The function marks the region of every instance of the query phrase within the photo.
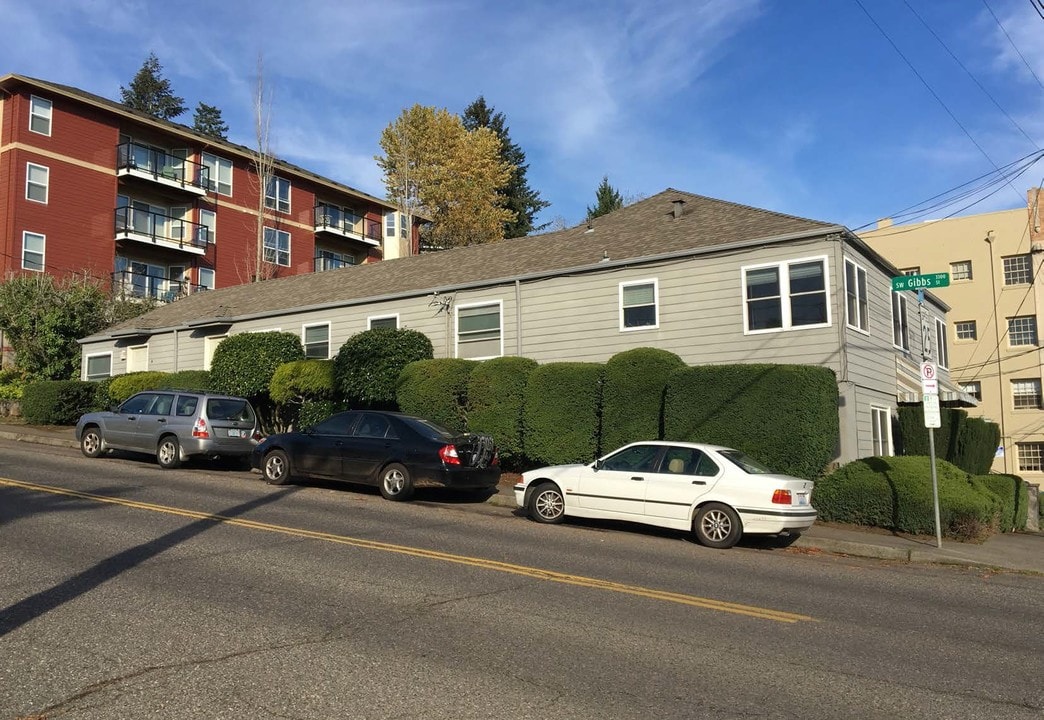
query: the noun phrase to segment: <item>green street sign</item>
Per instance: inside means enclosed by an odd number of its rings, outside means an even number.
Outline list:
[[[893,277],[891,281],[893,291],[915,290],[940,288],[949,286],[950,282],[950,278],[949,273],[938,273],[919,275],[909,275],[897,277]]]

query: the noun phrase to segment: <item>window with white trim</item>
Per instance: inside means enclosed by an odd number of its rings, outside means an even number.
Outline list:
[[[27,270],[43,272],[45,265],[45,255],[46,237],[42,234],[27,231],[23,231],[21,268]]]
[[[959,321],[955,323],[955,336],[958,341],[969,340],[977,340],[977,324],[975,320],[969,321]]]
[[[972,264],[971,260],[963,260],[950,263],[950,275],[952,281],[969,281],[973,279],[972,270]]]
[[[1042,409],[1042,404],[1041,383],[1040,379],[1021,379],[1019,380],[1010,380],[1011,384],[1013,404],[1013,409],[1017,410],[1024,409]]]
[[[148,344],[132,346],[127,348],[126,372],[128,373],[144,371],[148,370],[149,363]]]
[[[49,168],[44,166],[33,163],[27,163],[26,178],[26,192],[25,196],[27,200],[47,204],[48,200],[49,178]]]
[[[275,228],[264,227],[264,261],[282,266],[290,267],[290,236],[289,232],[273,229]]]
[[[310,325],[304,325],[302,331],[302,342],[305,352],[306,358],[313,359],[329,359],[330,355],[330,322]]]
[[[623,331],[658,327],[658,283],[656,279],[632,282],[620,283],[619,288],[619,316],[620,330]]]
[[[745,332],[750,333],[830,325],[826,286],[826,259],[797,260],[768,266],[756,266],[743,268],[743,282],[745,302]]]
[[[892,308],[893,342],[894,346],[906,351],[910,350],[907,308],[907,299],[903,294],[896,292],[892,292]]]
[[[936,317],[935,322],[936,346],[936,357],[938,365],[943,368],[949,368],[946,327],[945,323]]]
[[[868,320],[869,311],[868,307],[867,274],[865,269],[857,265],[853,261],[845,259],[846,316],[847,326],[869,333]]]
[[[216,212],[212,210],[200,208],[199,213],[199,220],[200,226],[199,231],[202,235],[200,240],[205,240],[207,244],[216,244]]]
[[[32,132],[48,136],[51,135],[52,114],[53,108],[51,101],[34,95],[30,99],[30,105],[29,128]]]
[[[1044,471],[1044,443],[1036,442],[1028,443],[1016,443],[1018,462],[1018,468],[1020,472],[1040,472]]]
[[[886,407],[871,406],[873,456],[893,456],[892,430],[891,423],[891,410]]]
[[[471,359],[482,359],[503,356],[501,324],[501,302],[492,303],[460,306],[456,306],[457,332],[457,357]]]
[[[1022,254],[1003,258],[1004,285],[1028,284],[1032,282],[1032,262],[1030,254]]]
[[[269,179],[266,187],[265,200],[265,204],[266,208],[275,210],[279,212],[287,213],[291,210],[290,199],[290,180],[274,176]]]
[[[89,381],[94,380],[99,380],[110,377],[112,373],[112,353],[101,354],[87,355],[86,358],[85,379]]]
[[[981,402],[982,396],[981,381],[969,381],[960,384],[959,386],[962,391],[974,397]]]
[[[209,290],[215,289],[216,285],[216,275],[214,269],[206,268],[199,268],[198,272],[200,289]]]
[[[920,266],[911,267],[900,269],[901,275],[905,276],[920,275]]]
[[[222,195],[231,196],[232,192],[233,166],[231,161],[208,153],[201,153],[201,164],[208,169],[208,189]]]
[[[1037,345],[1037,325],[1035,316],[1017,316],[1008,318],[1008,340],[1009,346],[1016,346]]]
[[[389,237],[394,237],[396,230],[396,221],[397,213],[394,211],[385,212],[385,235]]]
[[[368,329],[383,328],[398,329],[398,315],[391,315],[389,316],[376,316],[368,318]]]

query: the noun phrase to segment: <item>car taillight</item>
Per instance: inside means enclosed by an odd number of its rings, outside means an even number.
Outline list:
[[[257,442],[259,442],[263,441],[264,437],[261,432],[258,430],[253,433],[252,439]]]
[[[499,465],[499,455],[498,451],[494,450],[493,457],[490,464],[494,466]]]
[[[206,421],[202,418],[198,418],[195,422],[192,431],[192,437],[199,438],[205,439],[209,438],[209,433]]]
[[[792,505],[792,498],[791,491],[787,489],[776,489],[773,494],[772,499],[772,503],[775,504]]]
[[[454,445],[450,444],[442,447],[439,451],[439,455],[444,463],[452,465],[460,465],[460,460],[456,449]]]

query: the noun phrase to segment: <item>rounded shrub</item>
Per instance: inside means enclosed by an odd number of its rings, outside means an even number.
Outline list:
[[[433,346],[427,336],[417,331],[406,329],[376,328],[353,335],[343,344],[334,359],[334,386],[337,393],[351,408],[397,409],[396,390],[400,373],[410,362],[434,358]]]
[[[402,412],[423,417],[454,431],[465,432],[468,427],[468,383],[472,372],[479,363],[475,361],[456,358],[439,358],[414,361],[405,366],[400,374],[396,393],[397,403]]]
[[[269,385],[269,395],[274,402],[281,404],[302,404],[307,401],[331,399],[334,394],[333,362],[329,360],[313,359],[303,359],[282,364],[274,372]]]
[[[1026,526],[1028,505],[1028,486],[1019,476],[1008,474],[987,474],[974,476],[972,480],[980,484],[994,494],[1001,504],[999,516],[999,527],[1001,532],[1011,532],[1015,530],[1024,530]]]
[[[605,366],[600,363],[558,362],[538,366],[529,376],[524,397],[523,421],[525,454],[531,462],[541,465],[550,465],[593,461],[600,449],[598,442],[600,405],[600,389]]]
[[[254,400],[267,399],[270,382],[277,368],[284,363],[304,359],[304,352],[299,336],[288,332],[263,332],[259,333],[241,333],[225,338],[215,350],[210,371],[210,381],[215,391]]]
[[[535,360],[514,356],[505,356],[481,362],[471,373],[467,390],[469,410],[468,415],[468,430],[492,435],[497,444],[502,466],[506,469],[517,470],[522,466],[524,448],[523,425],[523,411],[524,395],[529,376],[538,365]]]
[[[641,347],[619,353],[607,360],[602,396],[602,445],[605,450],[611,450],[631,442],[663,438],[663,402],[669,375],[676,370],[687,366],[677,354],[655,348]]]
[[[137,393],[143,391],[169,387],[169,373],[154,371],[143,371],[114,376],[109,380],[108,391],[109,404],[118,405]]]
[[[38,381],[25,386],[21,401],[21,414],[26,423],[38,425],[74,425],[81,415],[92,410],[95,402],[96,384],[90,381],[68,380],[59,381]]]
[[[167,380],[167,387],[176,389],[189,391],[202,392],[210,390],[210,372],[206,370],[185,370],[169,373]]]

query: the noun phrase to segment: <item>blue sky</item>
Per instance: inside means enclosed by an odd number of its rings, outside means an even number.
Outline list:
[[[1044,23],[1031,0],[638,0],[485,2],[477,1],[204,0],[0,0],[5,40],[0,46],[0,75],[12,72],[67,84],[116,100],[151,51],[190,110],[203,101],[221,108],[233,141],[254,145],[252,103],[258,55],[263,54],[265,82],[271,92],[271,142],[275,155],[377,196],[385,195],[375,156],[381,130],[415,102],[460,112],[480,94],[506,117],[512,138],[527,153],[530,185],[552,204],[537,220],[580,223],[603,175],[629,200],[648,196],[670,187],[857,228],[912,206],[1044,148]],[[1025,190],[1044,181],[1044,161],[1028,171],[964,213],[1025,206]],[[967,206],[973,198],[929,213],[940,218]]]

